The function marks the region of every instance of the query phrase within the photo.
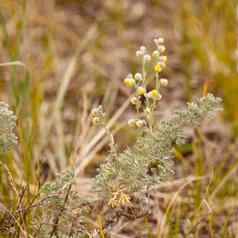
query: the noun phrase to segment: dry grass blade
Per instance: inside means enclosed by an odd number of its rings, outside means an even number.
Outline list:
[[[234,175],[238,168],[238,162],[237,162],[234,167],[230,169],[230,171],[226,174],[218,185],[214,190],[210,196],[209,198],[209,202],[210,202],[214,199],[217,194],[223,187],[228,180]]]
[[[84,38],[78,47],[75,54],[70,61],[65,73],[63,77],[58,91],[53,110],[52,115],[50,119],[47,124],[46,129],[44,133],[44,137],[42,141],[43,143],[42,147],[43,149],[48,140],[47,139],[54,123],[55,123],[59,141],[55,143],[56,147],[56,152],[58,153],[60,160],[60,165],[61,169],[65,168],[67,164],[66,157],[65,158],[64,139],[64,134],[63,130],[64,128],[61,116],[61,108],[63,107],[64,99],[71,80],[76,70],[77,62],[79,56],[82,51],[86,48],[88,44],[90,44],[91,40],[96,37],[97,30],[97,26],[93,25],[88,31]]]
[[[166,209],[166,211],[163,217],[161,222],[159,223],[158,224],[158,236],[156,237],[160,238],[165,237],[165,229],[166,223],[168,216],[169,213],[175,204],[176,201],[179,195],[185,187],[196,181],[204,179],[206,177],[193,177],[187,181],[182,185],[181,186],[174,195],[171,199]]]
[[[9,66],[21,66],[25,67],[25,64],[20,61],[11,61],[13,62],[0,63],[1,68],[2,67]]]
[[[16,218],[11,212],[12,211],[8,211],[10,210],[5,207],[7,206],[4,206],[1,202],[0,205],[0,210],[1,210],[9,214],[13,219],[20,230],[22,235],[21,237],[28,238],[26,237],[34,238],[29,234],[27,233],[19,222]]]

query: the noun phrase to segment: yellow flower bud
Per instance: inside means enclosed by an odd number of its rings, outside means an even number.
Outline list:
[[[158,73],[162,71],[162,68],[160,63],[157,63],[154,68],[155,72],[159,72]]]
[[[155,89],[151,91],[147,94],[148,97],[152,99],[156,99],[160,100],[162,97],[160,93],[159,95],[159,92]]]
[[[136,85],[136,83],[134,79],[132,78],[126,78],[124,81],[124,83],[127,87],[132,88]]]
[[[146,89],[145,88],[140,86],[141,87],[138,87],[136,91],[137,95],[144,95],[146,93]]]
[[[157,90],[156,89],[152,89],[154,90],[150,91],[151,96],[155,98],[156,96],[157,98],[159,94]]]

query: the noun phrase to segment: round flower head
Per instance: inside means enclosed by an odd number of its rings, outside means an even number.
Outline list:
[[[125,79],[124,78],[124,83],[127,87],[132,88],[136,85],[136,83],[134,79],[129,77]]]
[[[164,38],[160,37],[159,39],[158,37],[158,42],[159,44],[163,44],[164,42]]]
[[[166,87],[168,84],[168,80],[163,78],[159,80],[161,81],[160,82],[162,86]]]
[[[159,45],[164,43],[164,38],[160,37],[159,38],[155,38],[154,41],[157,46],[159,46]]]
[[[136,56],[139,57],[143,55],[143,53],[139,50],[136,51]]]
[[[162,71],[162,68],[160,63],[157,63],[154,68],[155,72],[159,72],[158,73]]]
[[[136,119],[129,119],[128,121],[128,125],[131,127],[135,127],[136,125]]]
[[[145,46],[141,46],[140,48],[140,52],[141,51],[143,55],[145,54],[147,49],[146,48]]]
[[[158,45],[158,49],[160,53],[166,52],[165,51],[166,49],[164,45],[160,45],[159,47]]]
[[[152,55],[157,58],[158,58],[160,54],[158,50],[154,50],[156,51],[153,51]]]
[[[140,87],[137,88],[136,93],[138,95],[142,95],[140,96],[145,95],[146,91],[146,89],[145,88],[140,86]]]
[[[147,94],[147,97],[156,100],[154,99],[160,100],[162,98],[161,94],[159,94],[158,90],[155,89],[151,91]]]
[[[145,54],[147,55],[144,55],[144,58],[145,62],[150,62],[151,60],[151,56],[149,54]]]
[[[145,120],[137,120],[136,123],[135,123],[138,128],[141,128],[145,126],[146,124]]]
[[[135,76],[135,80],[139,82],[141,82],[143,80],[142,75],[141,73],[136,73]]]

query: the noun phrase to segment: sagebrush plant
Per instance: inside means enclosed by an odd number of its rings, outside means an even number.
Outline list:
[[[164,38],[159,38],[154,40],[157,49],[151,55],[145,46],[141,46],[135,55],[142,61],[142,72],[135,73],[135,75],[129,74],[124,81],[125,85],[133,90],[131,98],[131,102],[135,107],[138,114],[138,118],[133,118],[128,121],[129,125],[140,130],[140,135],[137,139],[135,145],[122,152],[118,152],[115,145],[107,158],[105,163],[101,165],[95,178],[96,188],[104,198],[108,199],[108,205],[115,207],[126,205],[130,205],[135,193],[142,192],[163,181],[174,172],[173,165],[173,148],[175,144],[180,144],[184,142],[183,127],[198,127],[205,117],[213,118],[217,111],[221,110],[221,99],[209,94],[191,103],[188,103],[187,108],[177,111],[168,119],[160,121],[155,115],[156,110],[159,102],[162,98],[161,92],[163,87],[168,86],[168,80],[160,77],[160,74],[166,65],[167,57],[165,54]],[[93,121],[101,121],[100,116],[93,114]]]
[[[15,146],[17,143],[17,139],[14,129],[15,131],[16,125],[16,117],[13,112],[9,109],[9,107],[6,103],[2,102],[0,102],[0,153],[6,152],[6,151],[10,149],[10,147]]]

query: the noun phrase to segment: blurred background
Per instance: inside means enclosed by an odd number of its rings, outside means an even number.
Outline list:
[[[203,175],[208,169],[217,175],[211,183],[218,184],[229,173],[226,183],[219,192],[219,199],[237,198],[238,192],[237,170],[237,150],[238,116],[238,0],[145,0],[141,1],[129,0],[43,0],[39,1],[29,0],[0,0],[0,63],[19,61],[25,65],[0,67],[0,100],[7,102],[17,115],[17,132],[19,139],[19,145],[17,149],[8,153],[0,158],[7,165],[14,177],[16,184],[24,183],[34,189],[37,184],[53,178],[59,172],[72,165],[84,164],[85,175],[94,175],[98,161],[102,161],[108,148],[107,139],[97,140],[97,132],[90,124],[89,114],[92,107],[97,104],[107,105],[105,109],[110,116],[114,117],[130,93],[122,83],[127,74],[138,70],[138,61],[135,56],[135,51],[142,45],[152,46],[154,37],[164,37],[168,56],[168,65],[162,76],[169,79],[169,85],[161,104],[161,114],[166,115],[166,111],[177,107],[194,98],[210,92],[224,99],[224,112],[213,124],[203,130],[201,138],[192,138],[191,143],[179,149],[177,155],[178,173],[181,177],[190,174]],[[113,127],[119,147],[124,148],[135,140],[135,134],[125,126],[123,120],[117,120]],[[9,181],[4,170],[0,165],[0,201],[10,206],[14,204],[13,192],[9,190]],[[122,119],[127,119],[134,111],[125,106]],[[201,194],[201,188],[196,194]]]

